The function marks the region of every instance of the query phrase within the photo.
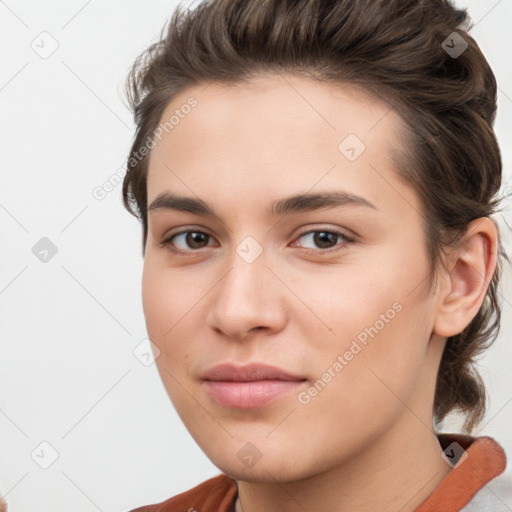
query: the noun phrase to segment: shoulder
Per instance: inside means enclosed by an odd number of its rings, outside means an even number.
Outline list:
[[[439,434],[438,436],[443,452],[445,461],[449,463],[452,469],[430,496],[414,512],[431,512],[435,510],[443,510],[443,512],[482,512],[486,511],[499,512],[510,511],[510,475],[504,472],[506,467],[506,456],[502,447],[491,437],[484,436],[475,438],[461,434]]]
[[[512,470],[507,470],[506,472],[496,477],[477,492],[473,498],[460,512],[482,512],[486,511],[499,512],[510,512],[512,503]]]
[[[499,512],[509,512],[512,501],[512,468],[506,468],[506,457],[505,452],[501,446],[491,438],[487,437],[478,438],[476,439],[486,443],[488,447],[485,452],[486,460],[481,462],[481,465],[488,465],[494,462],[499,464],[483,487],[482,486],[467,505],[461,512],[482,512],[486,511]]]
[[[130,511],[131,512],[230,512],[233,508],[237,493],[237,489],[236,482],[224,474],[220,474],[203,482],[196,486],[161,503],[139,507]]]

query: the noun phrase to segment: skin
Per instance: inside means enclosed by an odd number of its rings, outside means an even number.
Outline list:
[[[328,85],[293,75],[267,75],[243,84],[199,84],[173,97],[162,117],[164,121],[192,95],[199,104],[155,146],[150,156],[148,178],[148,205],[163,191],[201,199],[209,203],[220,219],[162,208],[149,211],[142,289],[148,335],[160,352],[156,362],[168,395],[189,432],[214,465],[238,482],[240,501],[236,509],[245,511],[413,511],[449,473],[432,426],[432,408],[436,376],[446,337],[461,331],[478,312],[496,264],[496,229],[490,218],[474,221],[458,249],[450,253],[435,290],[431,289],[431,277],[420,216],[421,204],[416,191],[398,177],[390,150],[400,147],[402,119],[385,103],[353,87]],[[306,392],[350,347],[353,340],[397,302],[402,308],[308,404],[301,404],[295,391],[260,409],[234,409],[217,404],[206,392],[200,376],[208,368],[226,362],[242,365],[255,361],[277,366],[306,379],[299,391]],[[366,198],[375,208],[352,204],[273,217],[266,213],[273,201],[293,194],[342,190]],[[349,161],[337,147],[352,132],[367,146],[355,161]],[[250,235],[264,251],[250,264],[236,253],[237,246]],[[159,243],[183,228],[208,234],[195,245],[182,234],[167,244],[188,253],[175,254]],[[250,441],[262,457],[250,468],[236,454]],[[322,247],[310,233],[335,229],[355,241],[333,236]]]

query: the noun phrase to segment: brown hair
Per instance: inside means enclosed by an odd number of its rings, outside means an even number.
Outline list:
[[[358,86],[388,102],[401,114],[406,126],[401,153],[395,155],[400,175],[416,189],[422,202],[426,245],[434,277],[439,268],[445,248],[456,245],[472,220],[490,216],[497,211],[501,181],[501,155],[493,129],[496,110],[496,82],[492,71],[476,43],[467,32],[470,28],[466,11],[456,9],[445,0],[215,0],[202,2],[193,9],[177,8],[159,40],[137,58],[128,77],[127,94],[137,127],[123,185],[124,206],[141,220],[143,228],[143,254],[147,235],[147,198],[146,183],[149,158],[140,158],[138,151],[155,133],[165,108],[175,95],[190,86],[205,82],[240,83],[262,74],[285,71],[332,83],[348,83]],[[498,285],[505,253],[499,240],[498,264],[479,312],[462,332],[448,339],[438,373],[434,404],[434,415],[437,426],[453,408],[465,414],[464,430],[471,431],[484,415],[486,398],[483,383],[474,366],[475,357],[488,347],[498,334],[501,312],[498,300]],[[464,50],[458,56],[453,50]]]

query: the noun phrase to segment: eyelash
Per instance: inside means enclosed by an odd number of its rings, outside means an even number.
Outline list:
[[[303,248],[304,252],[308,254],[318,255],[321,254],[330,254],[334,252],[338,252],[346,249],[348,245],[352,244],[356,241],[337,229],[317,229],[303,232],[296,238],[301,238],[306,235],[314,233],[326,233],[338,236],[342,238],[343,242],[336,247],[327,249],[317,249]],[[182,255],[189,255],[192,253],[198,252],[202,249],[193,249],[186,251],[174,247],[170,244],[174,238],[182,234],[193,233],[200,233],[208,237],[212,238],[212,236],[205,232],[198,230],[184,230],[173,234],[158,243],[159,247],[164,247],[172,253]]]

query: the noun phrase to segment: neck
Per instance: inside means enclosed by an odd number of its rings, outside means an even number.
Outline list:
[[[404,416],[404,428],[396,428],[368,446],[355,458],[325,472],[300,481],[281,483],[238,481],[239,498],[236,507],[236,512],[255,512],[263,510],[270,512],[294,512],[299,509],[321,512],[368,512],[378,510],[382,512],[413,512],[434,490],[449,472],[450,468],[441,457],[442,450],[434,432],[408,411]],[[415,424],[415,430],[411,429],[411,424]]]

